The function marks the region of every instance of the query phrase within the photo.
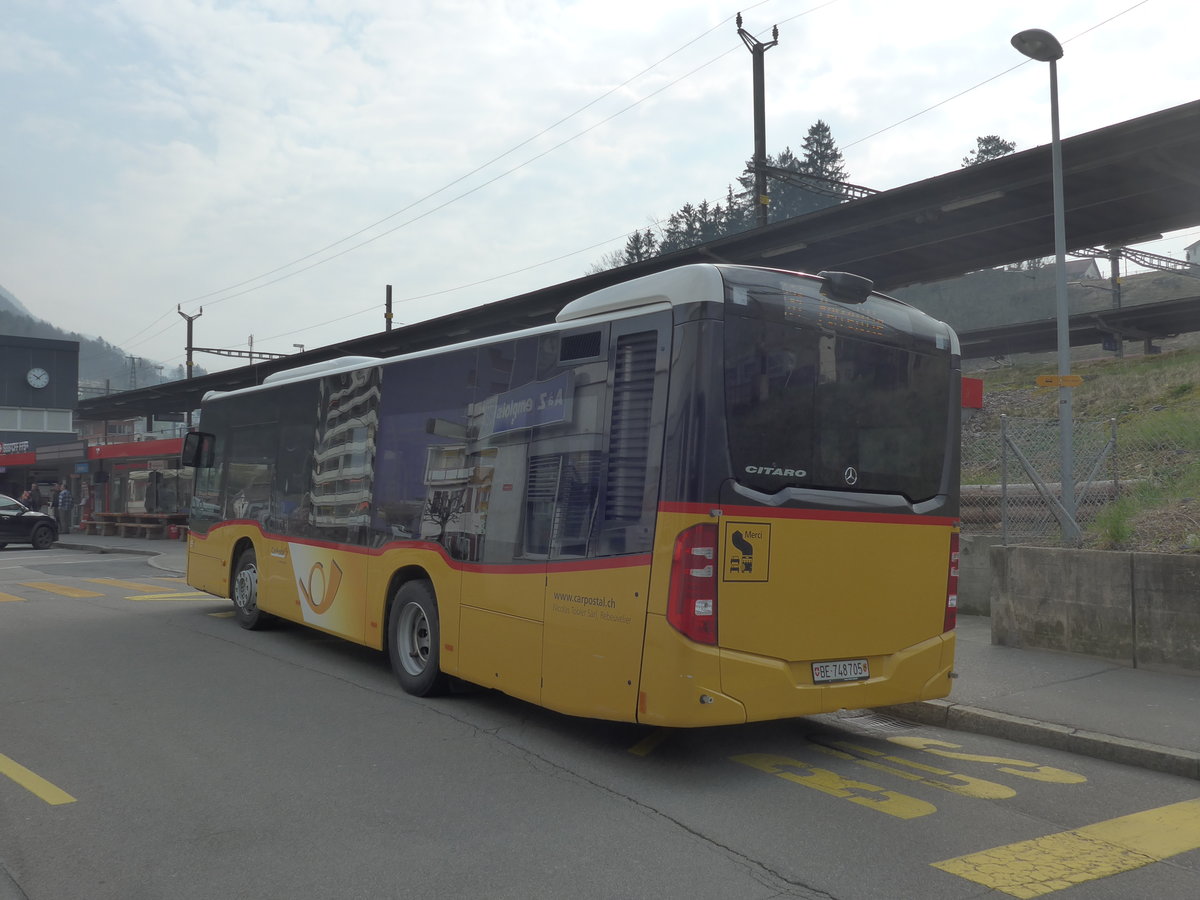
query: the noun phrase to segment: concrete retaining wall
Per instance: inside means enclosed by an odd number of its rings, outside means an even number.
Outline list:
[[[967,615],[990,616],[990,601],[992,577],[990,555],[991,547],[1001,544],[1001,539],[995,535],[960,535],[958,608],[960,613]]]
[[[995,546],[990,549],[992,641],[996,644],[1064,650],[1106,658],[1136,666],[1200,670],[1200,556]]]

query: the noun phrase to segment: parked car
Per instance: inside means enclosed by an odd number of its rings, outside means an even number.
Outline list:
[[[0,493],[0,550],[10,543],[19,544],[31,544],[34,549],[41,550],[47,549],[58,539],[58,526],[53,516],[27,508],[17,500]]]

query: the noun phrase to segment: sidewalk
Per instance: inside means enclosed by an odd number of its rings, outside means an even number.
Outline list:
[[[900,718],[1047,747],[1200,780],[1200,673],[1174,673],[1132,668],[1108,660],[1058,651],[1004,647],[991,644],[991,620],[983,616],[958,616],[956,664],[957,677],[949,699],[890,707],[888,712]]]
[[[956,670],[959,674],[949,699],[890,707],[883,711],[895,716],[951,729],[979,733],[1142,767],[1200,780],[1200,674],[1172,673],[1130,668],[1110,661],[1062,652],[992,645],[989,618],[975,616],[958,617]],[[131,553],[151,556],[150,564],[179,575],[186,571],[186,541],[70,535],[58,542],[61,548],[95,552]]]

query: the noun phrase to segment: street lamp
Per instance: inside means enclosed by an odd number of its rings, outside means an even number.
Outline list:
[[[1073,466],[1073,435],[1072,388],[1065,382],[1070,373],[1069,311],[1067,293],[1065,221],[1061,143],[1059,125],[1057,62],[1063,55],[1062,45],[1053,35],[1043,29],[1028,29],[1011,37],[1012,46],[1030,59],[1049,63],[1052,141],[1052,173],[1055,253],[1056,257],[1056,302],[1059,399],[1062,523],[1065,540],[1072,544],[1078,541],[1080,532],[1076,517]]]

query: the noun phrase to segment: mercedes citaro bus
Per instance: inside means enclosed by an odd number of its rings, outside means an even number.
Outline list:
[[[232,601],[240,625],[254,629],[280,617],[386,652],[404,691],[427,697],[460,678],[566,714],[670,726],[703,726],[790,717],[946,696],[951,685],[957,588],[960,349],[952,328],[844,273],[803,274],[762,268],[706,264],[680,267],[599,290],[566,304],[553,324],[390,358],[349,357],[273,374],[258,386],[204,397],[199,429],[185,441],[184,462],[197,469],[188,543],[188,584]]]

